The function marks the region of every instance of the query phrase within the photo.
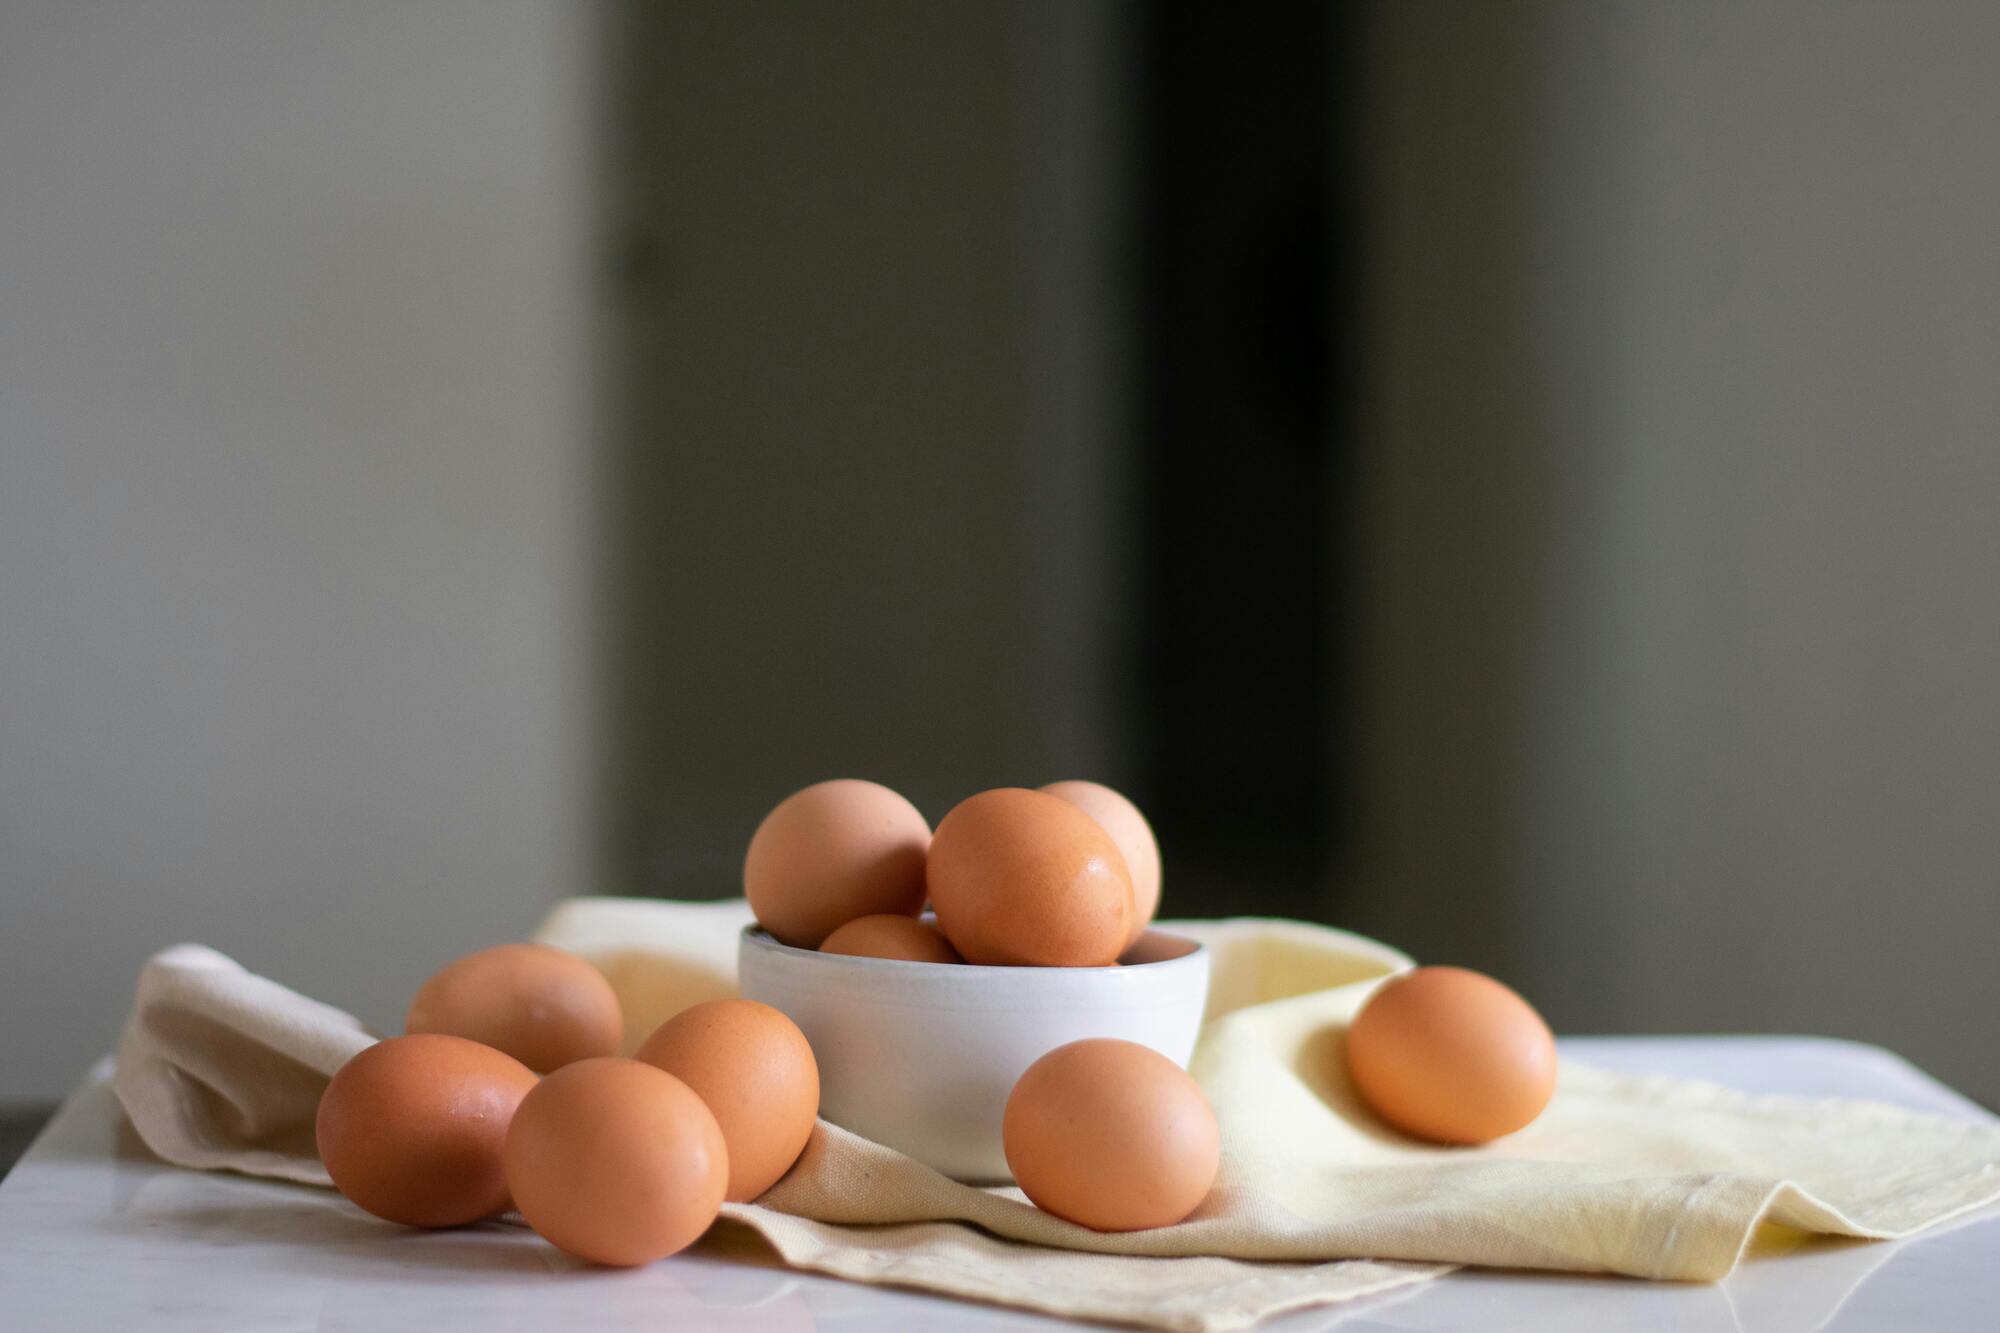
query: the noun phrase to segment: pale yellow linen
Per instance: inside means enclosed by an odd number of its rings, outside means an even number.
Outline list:
[[[330,1183],[315,1153],[313,1122],[320,1096],[332,1072],[377,1039],[351,1016],[247,971],[228,957],[198,944],[180,944],[157,953],[142,970],[116,1052],[113,1088],[142,1138],[161,1158],[190,1167],[231,1170],[321,1185]]]
[[[1750,1096],[1705,1084],[1610,1073],[1567,1062],[1552,1106],[1527,1130],[1481,1149],[1434,1148],[1394,1134],[1361,1108],[1345,1076],[1341,1048],[1346,1022],[1375,983],[1408,961],[1386,947],[1331,929],[1283,921],[1171,922],[1167,928],[1203,939],[1215,954],[1210,1018],[1192,1064],[1223,1124],[1226,1166],[1213,1197],[1181,1226],[1108,1237],[1060,1222],[1005,1194],[955,1185],[879,1147],[838,1133],[762,1202],[790,1213],[847,1224],[958,1217],[1010,1238],[1119,1253],[1296,1260],[1348,1256],[1624,1273],[1653,1278],[1716,1279],[1730,1271],[1756,1223],[1766,1216],[1807,1230],[1876,1238],[1902,1235],[2000,1197],[2000,1127],[1845,1101]],[[648,902],[582,899],[563,906],[539,937],[588,953],[590,935],[618,938],[625,965],[657,948],[665,970],[689,942],[679,908]]]
[[[1213,949],[1215,977],[1208,1024],[1192,1064],[1223,1124],[1225,1161],[1215,1192],[1188,1222],[1150,1232],[1102,1236],[1037,1211],[1016,1192],[961,1186],[894,1152],[822,1123],[798,1166],[758,1203],[725,1208],[796,1266],[1068,1314],[1192,1330],[1237,1328],[1282,1309],[1349,1298],[1432,1277],[1460,1263],[1620,1272],[1646,1277],[1717,1278],[1731,1270],[1761,1218],[1839,1235],[1902,1236],[2000,1197],[2000,1127],[1842,1101],[1752,1097],[1704,1084],[1612,1074],[1566,1062],[1555,1102],[1528,1131],[1481,1149],[1432,1148],[1392,1135],[1358,1106],[1341,1070],[1343,1025],[1373,984],[1408,962],[1393,950],[1349,934],[1293,922],[1173,923]],[[298,1108],[300,1070],[328,1072],[353,1035],[324,1008],[246,973],[243,994],[221,985],[213,963],[190,989],[169,954],[149,965],[122,1049],[120,1093],[145,1139],[169,1159],[316,1180],[316,1162],[281,1159],[307,1139],[281,1131],[259,1094],[274,1068],[285,1070],[282,1106]],[[744,906],[579,898],[557,908],[537,937],[593,958],[619,989],[631,1041],[689,1002],[729,993]],[[239,1161],[225,1151],[232,1118],[215,1107],[260,1107]],[[248,1058],[233,1038],[217,1048],[198,1035],[216,1022],[279,1049]],[[186,1133],[180,1116],[201,1113],[200,1133]],[[174,1013],[184,1004],[201,1020],[189,1025]],[[168,1069],[179,1092],[158,1091]]]

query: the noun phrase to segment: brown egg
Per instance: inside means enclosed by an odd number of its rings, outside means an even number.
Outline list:
[[[1128,1231],[1170,1225],[1186,1218],[1207,1196],[1219,1167],[1219,1124],[1197,1082],[1168,1058],[1138,1043],[1100,1037],[1069,1043],[1040,1058],[1018,1079],[1005,1105],[1002,1146],[1017,1184],[1042,1210],[1098,1231]]]
[[[1048,784],[1040,789],[1075,804],[1100,825],[1116,844],[1124,858],[1133,886],[1134,908],[1128,944],[1146,929],[1158,911],[1161,891],[1161,859],[1158,845],[1147,819],[1128,798],[1108,787],[1090,781],[1068,780]]]
[[[1134,893],[1124,859],[1110,836],[1087,813],[1061,797],[1019,788],[1001,788],[962,800],[939,824],[928,861],[928,885],[939,928],[968,963],[994,965],[1105,966],[1115,961],[1130,935]]]
[[[607,981],[589,962],[562,950],[535,944],[516,943],[490,948],[459,959],[435,974],[417,991],[404,1024],[408,1033],[444,1033],[474,1040],[508,1053],[538,1073],[547,1073],[579,1059],[616,1053],[623,1033],[617,997]]]
[[[1478,1144],[1517,1131],[1537,1117],[1554,1094],[1558,1062],[1552,1034],[1540,1015],[1516,993],[1491,977],[1456,967],[1434,966],[1417,969],[1383,983],[1352,1021],[1346,1039],[1346,1065],[1361,1096],[1380,1117],[1407,1134],[1443,1143]]]
[[[764,818],[751,839],[744,866],[744,890],[757,920],[775,939],[794,947],[814,949],[836,928],[861,916],[883,913],[916,916],[924,900],[924,863],[932,832],[920,813],[899,794],[872,782],[844,779],[816,783],[785,799]]]
[[[449,1035],[419,1035],[388,1039],[359,1052],[335,1073],[320,1100],[314,1125],[318,1152],[336,1187],[354,1203],[377,1216],[409,1226],[444,1227],[466,1224],[505,1210],[509,1199],[502,1158],[504,1140],[518,1105],[537,1084],[533,1072],[508,1055],[477,1043]]]
[[[957,964],[963,961],[942,933],[930,922],[906,916],[878,914],[856,919],[835,930],[820,946],[820,952],[934,963]]]
[[[610,1266],[637,1266],[676,1252],[700,1237],[717,1217],[726,1189],[730,1164],[722,1133],[707,1106],[684,1082],[650,1065],[633,1060],[600,1057],[576,1062],[548,1076],[522,1101],[507,1135],[504,1153],[506,1176],[517,1209],[539,1234],[575,1257]]]
[[[815,1057],[805,1036],[788,1016],[767,1004],[741,999],[724,999],[696,1005],[668,1020],[643,1043],[635,1058],[672,1074],[693,1089],[712,1110],[728,1147],[730,1168],[727,1199],[745,1203],[763,1194],[791,1168],[810,1138],[819,1108],[819,1076]]]

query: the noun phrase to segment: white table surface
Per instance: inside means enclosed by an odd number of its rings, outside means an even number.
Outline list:
[[[647,1269],[613,1272],[580,1267],[521,1228],[494,1223],[450,1232],[412,1233],[368,1217],[329,1191],[170,1168],[150,1156],[125,1124],[100,1070],[66,1104],[0,1188],[0,1330],[406,1330],[433,1333],[584,1329],[705,1330],[1004,1330],[1074,1326],[1054,1319],[782,1270],[744,1233],[731,1231]],[[1382,1296],[1278,1317],[1260,1326],[1262,1333],[1405,1330],[1715,1330],[1719,1333],[1809,1333],[1813,1330],[1990,1330],[2000,1326],[2000,1210],[1992,1210],[1902,1243],[1811,1241],[1782,1254],[1756,1254],[1721,1285],[1661,1284],[1618,1278],[1469,1270]],[[1754,1091],[1866,1097],[1946,1114],[1985,1117],[1987,1113],[1885,1051],[1817,1038],[1567,1038],[1564,1053],[1606,1066],[1700,1077]]]

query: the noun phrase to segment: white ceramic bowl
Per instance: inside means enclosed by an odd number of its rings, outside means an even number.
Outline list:
[[[820,953],[788,947],[751,925],[738,946],[741,994],[779,1009],[797,1022],[813,1047],[821,1074],[821,1114],[826,1120],[899,1150],[961,1181],[1009,1180],[1001,1139],[1004,1105],[1014,1083],[1032,1062],[1059,1045],[1088,1037],[1116,1037],[1144,1044],[1186,1067],[1201,1025],[1209,978],[1209,955],[1201,944],[1159,931],[1148,931],[1113,968],[1057,968],[948,965]]]

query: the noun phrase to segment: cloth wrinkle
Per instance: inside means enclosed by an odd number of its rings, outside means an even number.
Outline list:
[[[2000,1199],[2000,1121],[1932,1116],[1867,1102],[1744,1094],[1702,1082],[1615,1073],[1565,1061],[1552,1104],[1533,1125],[1486,1148],[1442,1148],[1401,1137],[1371,1116],[1345,1076],[1341,1032],[1377,984],[1412,963],[1394,949],[1349,933],[1294,921],[1161,922],[1210,949],[1213,977],[1208,1018],[1189,1068],[1216,1110],[1225,1156],[1215,1192],[1187,1221],[1146,1232],[1095,1233],[1039,1211],[1012,1188],[964,1186],[888,1148],[821,1121],[793,1170],[755,1203],[724,1205],[723,1218],[751,1229],[789,1266],[1064,1315],[1194,1333],[1242,1328],[1283,1310],[1354,1299],[1425,1281],[1467,1264],[1701,1281],[1725,1277],[1766,1221],[1826,1235],[1902,1237]],[[329,1185],[313,1150],[312,1122],[326,1078],[374,1039],[352,1016],[264,979],[203,946],[174,945],[145,964],[117,1052],[114,1088],[141,1139],[168,1162]],[[628,1050],[684,1005],[732,993],[737,937],[750,918],[745,904],[585,898],[560,903],[534,937],[596,962],[620,997]]]

